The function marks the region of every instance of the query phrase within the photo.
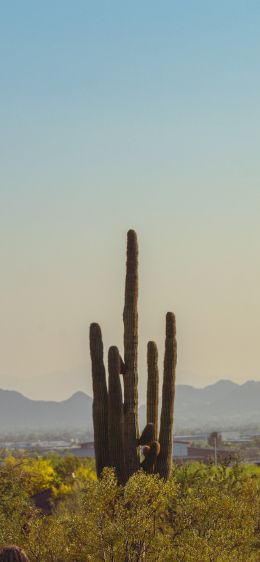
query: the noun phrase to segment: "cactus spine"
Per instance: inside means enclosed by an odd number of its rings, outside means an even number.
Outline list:
[[[139,439],[138,414],[138,313],[137,309],[138,297],[138,251],[137,234],[131,229],[127,236],[127,251],[125,293],[125,302],[123,314],[124,330],[124,361],[122,360],[117,347],[110,347],[108,357],[108,392],[107,390],[105,368],[103,360],[103,346],[101,330],[98,324],[90,324],[90,349],[92,364],[93,394],[93,416],[96,464],[98,477],[102,476],[102,471],[105,466],[114,466],[119,482],[124,483],[135,472],[140,468],[149,473],[157,472],[165,479],[169,478],[172,462],[173,438],[173,414],[175,390],[175,376],[177,356],[176,331],[175,317],[173,313],[168,312],[166,318],[166,330],[163,387],[159,442],[157,441],[158,429],[158,394],[159,378],[157,345],[153,342],[149,342],[147,349],[148,378],[147,395],[147,424]],[[143,447],[144,461],[140,464],[138,445]],[[119,374],[123,374],[124,394],[124,405],[122,399],[122,390]]]
[[[175,317],[173,313],[168,312],[166,316],[166,329],[165,348],[164,367],[161,414],[159,442],[160,442],[160,454],[157,461],[156,469],[160,476],[166,479],[169,478],[172,466],[173,446],[173,419],[174,407],[175,387],[176,369],[177,357],[176,324]]]
[[[137,451],[137,439],[139,434],[138,423],[138,391],[137,387],[138,381],[138,372],[137,368],[138,352],[138,313],[137,309],[138,293],[138,251],[137,236],[134,230],[129,230],[127,237],[127,255],[126,270],[125,293],[125,302],[123,315],[124,327],[124,359],[126,372],[124,376],[124,425],[126,468],[128,478],[133,473],[139,468],[139,461]]]
[[[108,401],[109,405],[108,412],[108,427],[109,441],[110,463],[115,469],[119,483],[125,483],[124,443],[123,408],[121,383],[120,380],[120,355],[117,347],[114,346],[109,348],[108,359],[108,371],[109,375],[108,380]]]
[[[94,437],[95,448],[96,468],[98,477],[100,477],[104,467],[109,465],[108,432],[108,397],[106,379],[105,368],[103,358],[103,346],[102,335],[100,327],[97,323],[92,323],[90,327],[90,350],[92,365],[93,402],[93,415]]]
[[[154,425],[155,440],[157,439],[158,433],[158,404],[159,382],[158,359],[158,352],[157,347],[155,342],[149,340],[147,347],[147,364],[148,370],[147,393],[147,423],[153,423]]]

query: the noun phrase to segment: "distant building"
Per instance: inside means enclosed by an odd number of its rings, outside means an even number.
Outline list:
[[[173,447],[173,460],[177,463],[189,462],[196,461],[202,462],[208,464],[215,461],[215,453],[213,448],[205,447],[197,447],[192,445],[190,441],[178,440],[175,439]],[[239,458],[240,452],[238,449],[231,449],[217,448],[217,458],[218,462],[231,462]]]
[[[94,458],[95,456],[94,442],[85,442],[87,443],[83,443],[78,446],[73,446],[69,448],[63,450],[62,455],[71,454],[79,458]]]
[[[28,443],[22,442],[13,444],[14,455],[16,447],[23,448],[31,457],[39,453],[44,455],[49,453],[51,451],[56,451],[60,456],[73,455],[79,458],[95,458],[95,454],[94,441],[87,442],[77,445],[72,445],[71,443],[63,441],[52,442]],[[173,444],[173,460],[177,463],[182,463],[196,461],[202,462],[207,464],[215,461],[214,448],[192,446],[192,439],[178,438],[175,437]],[[223,448],[217,448],[217,462],[233,462],[240,457],[240,451],[236,448],[229,449]],[[257,449],[251,451],[251,456],[254,460],[245,459],[249,462],[257,462],[258,460]]]
[[[189,441],[179,440],[174,440],[173,447],[173,456],[174,460],[183,459],[189,458],[188,457],[188,451],[190,443]]]

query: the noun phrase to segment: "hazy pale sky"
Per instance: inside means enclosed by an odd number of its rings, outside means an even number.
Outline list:
[[[0,387],[17,389],[32,397],[62,399],[78,388],[91,392],[88,334],[90,321],[99,321],[103,329],[105,345],[118,344],[122,349],[122,321],[126,232],[130,227],[138,230],[140,249],[140,393],[144,395],[146,341],[155,338],[160,348],[160,362],[163,358],[164,316],[168,309],[176,312],[178,333],[178,382],[202,386],[226,377],[241,383],[249,379],[259,379],[260,295],[260,190],[259,186],[260,106],[260,1],[150,1],[100,2],[56,0],[42,2],[10,0],[1,4],[0,31],[1,66],[0,113],[1,122],[0,253]]]

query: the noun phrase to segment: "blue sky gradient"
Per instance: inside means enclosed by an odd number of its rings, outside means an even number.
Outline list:
[[[178,318],[179,381],[201,386],[224,376],[240,382],[259,377],[260,225],[259,155],[260,137],[260,4],[256,1],[113,2],[61,1],[29,2],[1,2],[0,32],[1,68],[0,110],[1,124],[0,147],[1,178],[0,197],[0,261],[1,289],[0,348],[0,387],[16,386],[35,397],[52,397],[51,380],[54,373],[86,371],[86,390],[90,391],[88,344],[88,324],[97,319],[103,326],[107,346],[117,342],[122,346],[122,321],[125,235],[128,228],[136,228],[139,234],[141,258],[140,328],[141,338],[141,372],[145,371],[145,342],[154,337],[158,341],[162,353],[165,311],[175,309]],[[71,381],[54,392],[57,399],[68,395],[74,388]],[[140,388],[144,394],[145,376],[141,373]]]

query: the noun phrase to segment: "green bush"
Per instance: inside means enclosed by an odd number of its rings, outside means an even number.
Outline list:
[[[174,467],[172,477],[166,483],[157,476],[145,474],[141,471],[132,476],[124,487],[118,485],[112,469],[106,469],[100,482],[96,479],[91,461],[51,456],[47,459],[8,458],[0,467],[0,547],[10,543],[17,543],[26,550],[31,562],[156,562],[257,562],[259,558],[259,545],[257,541],[260,509],[259,492],[260,480],[258,469],[238,464],[232,468],[209,466],[196,463],[182,467]],[[50,517],[40,513],[33,505],[31,494],[50,485],[62,498]]]

